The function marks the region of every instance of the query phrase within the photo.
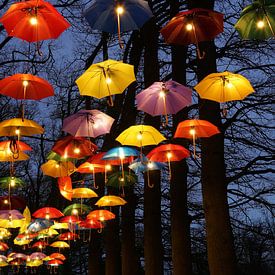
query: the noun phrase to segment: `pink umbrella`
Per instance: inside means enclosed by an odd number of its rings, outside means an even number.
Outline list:
[[[166,119],[166,125],[168,121],[167,114],[175,114],[182,109],[187,106],[191,104],[191,100],[192,90],[174,81],[171,80],[166,82],[154,82],[151,86],[144,90],[136,96],[137,104],[138,109],[143,111],[153,116],[165,115]]]
[[[96,137],[110,132],[111,127],[114,121],[113,118],[97,110],[81,110],[76,113],[66,118],[65,118],[62,130],[69,133],[74,136],[79,137]]]

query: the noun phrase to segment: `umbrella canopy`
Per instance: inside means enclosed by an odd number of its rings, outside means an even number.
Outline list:
[[[108,177],[108,179],[106,183],[107,186],[111,186],[114,187],[119,188],[123,186],[130,186],[136,183],[137,181],[137,177],[133,174],[130,173],[126,171],[124,173],[124,178],[121,171],[113,173]]]
[[[66,260],[66,258],[63,254],[59,253],[53,253],[48,256],[52,259],[58,259],[64,261]]]
[[[0,94],[11,97],[17,99],[21,99],[26,100],[24,99],[39,100],[54,95],[54,91],[51,85],[45,80],[37,76],[29,74],[15,74],[15,75],[7,77],[1,80],[0,81]]]
[[[57,259],[52,259],[54,260],[49,260],[47,264],[51,266],[58,266],[63,264],[63,262],[62,261]],[[59,247],[62,248],[68,248],[66,247]]]
[[[154,82],[151,86],[144,90],[136,96],[138,110],[141,110],[153,116],[165,115],[167,121],[167,114],[175,114],[182,109],[187,106],[191,104],[192,98],[192,90],[174,81],[171,80],[166,82]]]
[[[126,158],[132,156],[139,156],[140,152],[135,149],[130,147],[124,146],[122,147],[115,147],[109,150],[103,155],[102,160],[117,160]]]
[[[197,84],[194,88],[199,94],[201,98],[207,99],[219,102],[221,103],[229,101],[237,100],[241,100],[254,91],[248,79],[239,74],[235,74],[230,72],[224,72],[220,73],[212,73],[207,76]]]
[[[109,206],[118,206],[125,205],[127,202],[122,198],[118,196],[110,195],[106,196],[103,196],[94,204],[100,207]]]
[[[0,18],[0,21],[4,26],[9,36],[13,36],[27,41],[32,42],[50,39],[56,39],[63,31],[67,29],[70,25],[56,9],[49,3],[45,1],[41,0],[31,0],[12,4],[5,14]]]
[[[92,210],[90,206],[83,204],[72,204],[68,206],[63,210],[63,214],[67,216],[70,215],[83,215],[87,214]]]
[[[1,122],[0,123],[0,136],[30,136],[38,134],[43,134],[44,130],[40,125],[35,122],[31,120],[26,119],[22,120],[21,118],[14,118],[12,119],[5,120]]]
[[[56,241],[51,244],[50,245],[51,247],[62,248],[68,248],[71,246],[69,244],[63,241]]]
[[[66,176],[64,177],[59,177],[58,180],[58,185],[60,193],[60,194],[68,200],[72,200],[72,193],[73,195],[72,188],[72,182],[70,176]]]
[[[17,154],[13,154],[10,150],[10,152],[6,151],[0,151],[0,161],[6,162],[10,161],[8,162],[21,161],[28,160],[29,158],[29,156],[23,152],[18,152]]]
[[[44,241],[37,241],[39,242],[35,242],[32,246],[32,248],[37,248],[41,249],[46,247],[47,245],[48,247],[48,243]]]
[[[0,142],[0,151],[5,151],[10,152],[14,154],[18,153],[20,151],[31,151],[32,149],[29,145],[21,141],[15,140],[5,140]]]
[[[87,157],[85,156],[90,156],[95,153],[96,149],[97,151],[97,146],[94,144],[89,140],[82,137],[67,136],[61,138],[57,141],[55,143],[53,147],[52,146],[52,151],[55,152],[60,155],[64,158],[78,158],[76,159]]]
[[[170,44],[183,45],[196,44],[198,50],[198,42],[209,41],[215,38],[219,33],[223,32],[223,14],[207,9],[196,8],[187,11],[181,12],[171,19],[166,26],[161,29],[160,31],[164,38],[166,43]],[[199,58],[203,58],[203,55],[198,51],[198,53]]]
[[[134,70],[134,66],[119,61],[111,60],[106,60],[106,61],[94,64],[89,67],[76,81],[78,87],[81,95],[93,96],[100,99],[101,98],[113,95],[122,93],[132,82],[136,81]]]
[[[50,151],[47,156],[46,159],[48,160],[52,160],[64,162],[69,161],[73,162],[74,160],[74,158],[71,158],[63,157],[60,155],[52,151]]]
[[[82,199],[87,198],[91,198],[98,197],[98,196],[92,189],[88,188],[75,188],[71,191],[73,191],[72,198],[78,198]]]
[[[68,223],[66,222],[61,222],[63,223],[59,222],[55,222],[54,225],[51,226],[51,228],[59,230],[62,229],[68,229]]]
[[[73,215],[73,212],[72,215],[63,217],[60,219],[61,224],[62,223],[77,223],[82,221],[82,219],[76,214],[76,210]],[[81,212],[80,210],[79,212]]]
[[[31,259],[28,261],[27,259],[26,264],[26,266],[29,267],[38,267],[42,265],[43,263],[42,259]]]
[[[69,232],[65,232],[63,233],[58,236],[58,240],[66,241],[67,240],[74,240],[79,238],[79,235],[75,233]]]
[[[0,210],[20,209],[24,209],[26,206],[26,202],[22,197],[16,196],[1,196],[0,199]]]
[[[65,215],[60,211],[57,209],[53,207],[44,207],[39,209],[33,213],[33,217],[43,219],[56,219],[61,217]]]
[[[242,12],[240,18],[234,26],[235,28],[243,39],[255,39],[262,40],[270,38],[275,36],[275,4],[273,0],[254,0],[251,4],[245,7]]]
[[[115,219],[115,214],[114,214],[111,212],[107,210],[95,210],[91,212],[87,215],[87,219],[93,220],[97,220],[102,222],[103,221],[108,220]]]
[[[2,188],[6,188],[4,189],[11,187],[24,187],[25,185],[24,181],[17,177],[3,177],[1,178],[0,179],[0,187]]]
[[[135,146],[141,147],[149,145],[156,145],[165,140],[167,139],[158,131],[158,130],[151,126],[147,125],[134,125],[136,126],[131,126],[122,132],[116,139],[119,142],[124,145]],[[105,158],[106,154],[104,157]]]
[[[113,118],[97,110],[81,110],[76,113],[66,118],[65,118],[62,130],[63,131],[67,132],[72,135],[78,137],[96,137],[110,132],[111,127],[114,121]]]
[[[36,220],[30,223],[27,228],[28,232],[35,233],[41,231],[41,230],[49,228],[52,224],[53,226],[53,222],[47,219],[36,219]]]
[[[5,243],[0,241],[0,251],[5,251],[9,249],[9,246]]]
[[[153,170],[160,170],[165,167],[165,164],[158,162],[148,161],[147,157],[146,160],[140,161],[142,160],[138,159],[131,163],[128,167],[136,173],[136,174],[145,172]]]
[[[105,172],[105,165],[95,164],[91,164],[91,163],[87,161],[83,163],[77,168],[77,172],[82,173],[86,173],[90,174],[99,173]]]
[[[48,160],[47,162],[41,165],[41,169],[44,175],[47,175],[55,178],[59,177],[63,177],[67,176],[71,174],[75,171],[76,168],[73,163],[68,161],[66,162],[62,162],[60,161],[58,162],[54,160]]]
[[[81,228],[94,229],[100,229],[104,228],[104,226],[100,221],[92,219],[87,219],[83,221],[79,224],[80,229]]]

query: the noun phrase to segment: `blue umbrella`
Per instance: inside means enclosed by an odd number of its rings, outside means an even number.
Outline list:
[[[41,231],[41,230],[49,228],[50,226],[54,224],[54,222],[50,220],[44,219],[36,219],[35,221],[31,222],[27,228],[28,232],[35,233]]]
[[[165,165],[165,164],[158,162],[154,162],[150,161],[142,162],[140,160],[136,160],[132,162],[128,167],[136,173],[136,174],[145,172],[155,170],[159,170],[166,166]]]
[[[135,156],[139,156],[140,154],[141,153],[137,150],[133,148],[125,146],[121,146],[119,147],[115,147],[107,151],[104,155],[102,159],[105,160],[115,160],[120,159],[126,157]]]
[[[146,0],[129,0],[125,1],[105,0],[96,0],[84,11],[84,16],[87,20],[92,28],[102,31],[114,34],[118,33],[120,45],[122,47],[120,39],[120,32],[123,32],[140,29],[153,15]]]

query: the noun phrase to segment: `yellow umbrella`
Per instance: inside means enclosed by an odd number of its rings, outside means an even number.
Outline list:
[[[40,234],[44,234],[50,236],[48,237],[52,236],[57,235],[60,233],[53,228],[51,226],[50,228],[44,229],[38,232]]]
[[[55,242],[54,242],[50,245],[51,247],[60,248],[68,248],[71,246],[69,244],[63,241],[57,241]]]
[[[212,73],[207,76],[197,84],[194,88],[199,94],[201,98],[212,100],[217,102],[222,103],[229,101],[237,100],[241,100],[254,91],[248,79],[243,76],[239,74],[235,74],[227,71],[220,73]]]
[[[24,222],[24,220],[23,219],[17,220],[12,220],[0,219],[0,227],[7,228],[17,228],[22,226]]]
[[[24,219],[21,227],[20,228],[19,232],[22,233],[26,232],[28,226],[31,221],[31,214],[29,209],[26,205],[26,207],[23,212],[23,215],[25,219]]]
[[[0,228],[0,240],[7,238],[8,238],[12,235],[11,234],[8,229],[4,228]]]
[[[10,265],[5,261],[0,260],[0,267],[4,267]]]
[[[108,196],[104,196],[98,200],[98,201],[94,204],[100,207],[107,206],[118,206],[123,205],[127,203],[124,199],[118,196],[110,195]]]
[[[43,261],[41,260],[29,260],[31,261],[26,261],[26,266],[31,267],[37,267],[43,264]]]
[[[19,239],[21,240],[14,239],[14,244],[17,245],[22,246],[27,245],[33,240],[27,239]]]
[[[48,160],[47,162],[42,165],[41,164],[41,169],[44,175],[47,175],[55,178],[60,177],[68,176],[73,173],[76,169],[76,168],[73,163],[69,161],[65,162],[58,161],[52,160]]]
[[[118,61],[113,60],[109,60],[91,65],[76,81],[78,87],[81,95],[85,95],[95,97],[100,99],[101,98],[109,96],[111,101],[111,105],[113,104],[111,95],[118,94],[122,93],[130,84],[136,80],[134,72],[134,66]]]
[[[12,118],[14,119],[5,120],[0,123],[0,136],[18,136],[18,139],[21,135],[24,136],[31,136],[37,134],[41,134],[45,131],[44,130],[40,125],[35,122],[31,120],[26,119],[22,120],[22,118]]]
[[[60,229],[68,229],[69,225],[68,227],[68,223],[59,223],[57,222],[53,224],[50,228],[59,230]]]
[[[98,196],[92,189],[86,188],[75,188],[72,190],[73,192],[72,198],[78,198],[82,199],[85,198],[89,198],[98,197]]]
[[[115,139],[123,145],[136,146],[142,148],[143,146],[152,145],[156,145],[165,140],[167,139],[158,131],[158,130],[151,126],[147,125],[136,125],[128,128],[121,133],[121,134]]]

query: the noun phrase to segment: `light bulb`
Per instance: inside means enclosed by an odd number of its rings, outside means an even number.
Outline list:
[[[122,176],[121,178],[120,176],[119,181],[124,182],[124,178]]]
[[[78,215],[78,210],[77,209],[73,209],[72,212],[73,215]]]
[[[59,168],[61,166],[59,164],[55,164],[55,168]]]
[[[92,172],[94,170],[94,166],[92,165],[90,165],[89,168]]]
[[[264,21],[260,20],[257,22],[257,28],[261,29],[264,28],[265,24]]]
[[[227,82],[226,87],[230,89],[233,88],[233,84],[231,82]]]
[[[189,31],[191,31],[193,28],[192,24],[190,23],[189,22],[186,26],[186,30]]]
[[[139,133],[137,136],[138,141],[139,140],[142,140],[142,133]]]
[[[15,186],[15,181],[16,180],[12,179],[10,181],[10,186],[13,187]]]
[[[118,15],[119,15],[123,14],[124,10],[125,9],[121,6],[117,6],[116,11]]]
[[[29,82],[26,80],[25,79],[22,83],[25,88],[28,86]]]
[[[75,148],[74,151],[75,154],[79,154],[80,153],[80,149],[79,148]]]
[[[16,129],[15,132],[16,135],[19,135],[20,134],[20,130],[18,129]]]
[[[100,221],[104,221],[104,217],[102,216],[100,217],[99,218]]]
[[[111,84],[112,81],[110,77],[107,77],[106,79],[106,83],[109,84]]]
[[[172,155],[172,153],[171,152],[167,152],[167,158],[170,159],[171,159]]]
[[[165,92],[162,90],[161,92],[160,90],[159,96],[162,98],[166,97],[165,96]]]
[[[50,219],[50,215],[48,214],[46,214],[45,217],[46,219]]]
[[[112,167],[110,166],[112,165],[107,164],[109,165],[105,165],[105,169],[109,171],[110,171]]]
[[[151,169],[153,168],[153,163],[151,162],[150,161],[147,165],[148,168]]]
[[[33,16],[29,19],[30,24],[34,26],[38,24],[38,22],[37,17]]]
[[[194,136],[196,132],[194,128],[191,128],[189,132],[192,136]]]
[[[8,204],[8,200],[6,198],[4,201],[4,204]]]

